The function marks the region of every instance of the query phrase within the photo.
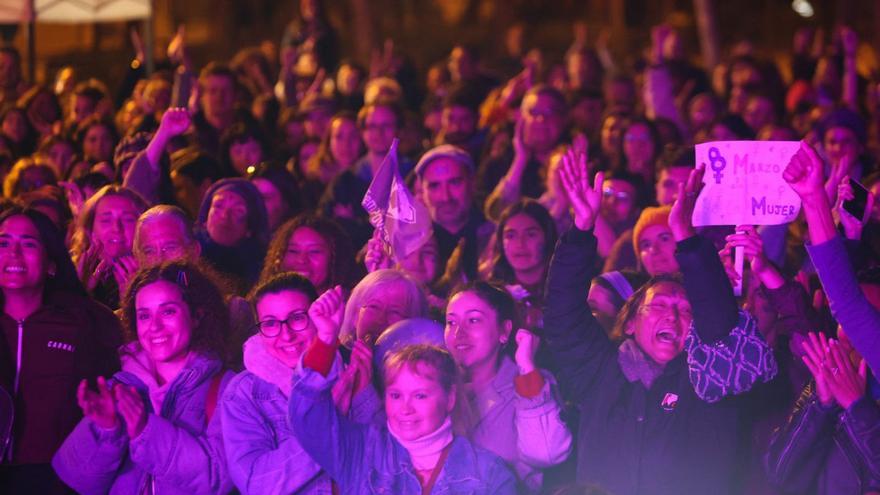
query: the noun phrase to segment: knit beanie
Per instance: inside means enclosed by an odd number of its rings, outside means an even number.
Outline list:
[[[637,259],[640,251],[639,246],[640,237],[643,231],[650,226],[657,225],[668,226],[669,222],[669,215],[671,210],[671,206],[661,206],[657,207],[648,207],[643,210],[636,223],[633,229],[633,246]]]

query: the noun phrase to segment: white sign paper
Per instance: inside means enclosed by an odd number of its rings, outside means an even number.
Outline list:
[[[790,159],[800,147],[799,141],[717,141],[695,145],[696,164],[706,163],[706,171],[703,179],[704,187],[696,202],[693,220],[694,226],[721,225],[775,225],[791,222],[797,217],[801,206],[800,198],[783,179],[782,174]]]

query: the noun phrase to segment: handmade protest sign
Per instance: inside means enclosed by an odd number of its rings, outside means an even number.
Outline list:
[[[723,225],[776,225],[791,222],[797,217],[801,206],[801,200],[782,177],[783,170],[800,146],[800,141],[717,141],[695,145],[696,163],[706,163],[706,172],[703,179],[704,187],[697,199],[693,216],[694,226]]]

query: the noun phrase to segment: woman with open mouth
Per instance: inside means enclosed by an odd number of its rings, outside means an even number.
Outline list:
[[[675,256],[683,275],[656,275],[631,295],[619,314],[613,332],[617,342],[608,337],[583,300],[595,268],[598,243],[592,231],[601,206],[603,174],[597,173],[593,185],[589,183],[585,154],[568,153],[560,174],[574,211],[574,226],[560,238],[549,271],[544,336],[548,345],[548,361],[567,400],[581,405],[576,474],[578,483],[592,483],[618,495],[636,494],[731,493],[742,460],[738,453],[740,440],[747,437],[750,400],[727,397],[748,392],[756,382],[769,380],[776,374],[776,364],[751,315],[740,312],[721,262],[711,242],[696,236],[691,219],[705,166],[692,171],[669,214],[669,226],[677,246]]]

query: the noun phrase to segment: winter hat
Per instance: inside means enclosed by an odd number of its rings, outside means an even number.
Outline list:
[[[660,225],[668,227],[669,223],[669,215],[671,210],[671,206],[661,206],[657,207],[648,207],[643,210],[636,223],[633,229],[633,247],[638,259],[640,237],[646,228],[656,225]]]

